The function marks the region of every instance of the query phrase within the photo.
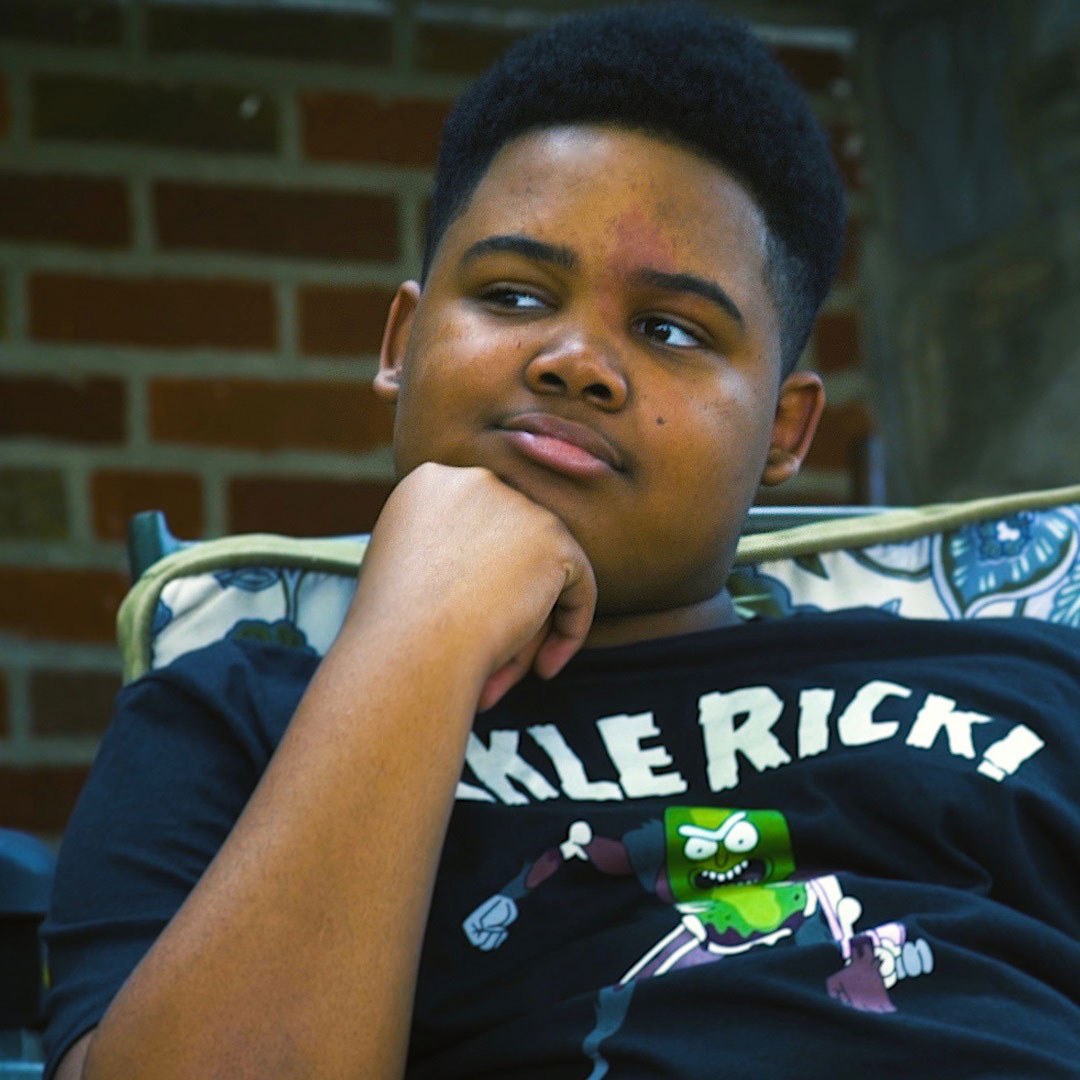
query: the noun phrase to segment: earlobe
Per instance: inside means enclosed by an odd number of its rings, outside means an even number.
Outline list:
[[[798,471],[809,449],[825,404],[824,390],[820,377],[812,372],[793,372],[781,386],[769,450],[761,482],[768,487],[780,484],[794,476]]]
[[[390,307],[381,344],[378,371],[373,381],[373,388],[378,397],[391,403],[396,402],[400,385],[401,373],[412,327],[413,318],[421,295],[421,287],[418,282],[410,280],[404,282],[398,287]]]

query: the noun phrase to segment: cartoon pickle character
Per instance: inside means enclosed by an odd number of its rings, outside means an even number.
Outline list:
[[[584,859],[605,874],[635,875],[643,887],[677,910],[681,921],[625,971],[617,986],[630,988],[635,980],[659,976],[675,969],[711,962],[787,939],[800,946],[832,941],[840,951],[843,967],[826,981],[829,996],[857,1010],[883,1012],[896,1011],[888,992],[900,980],[931,972],[934,956],[926,940],[909,941],[903,924],[894,922],[858,932],[854,928],[863,911],[859,900],[845,894],[835,874],[803,880],[794,879],[795,865],[786,818],[776,810],[669,807],[662,821],[653,819],[615,839],[595,835],[586,821],[571,824],[566,840],[526,866],[508,885],[476,908],[462,924],[471,944],[485,951],[501,947],[518,915],[518,903],[571,859]]]

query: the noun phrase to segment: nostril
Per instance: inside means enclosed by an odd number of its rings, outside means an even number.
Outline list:
[[[556,374],[551,372],[544,372],[539,377],[538,381],[542,385],[558,389],[565,389],[566,385],[563,379]]]
[[[607,385],[599,382],[591,384],[586,390],[586,393],[598,400],[606,402],[611,402],[613,395],[611,388]]]

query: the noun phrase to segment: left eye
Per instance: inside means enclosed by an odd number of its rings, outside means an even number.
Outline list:
[[[725,846],[730,852],[740,854],[752,850],[759,843],[759,832],[750,822],[744,820],[735,824],[729,831],[724,840]]]
[[[689,348],[700,347],[703,343],[699,337],[678,323],[666,318],[655,316],[646,316],[637,321],[637,327],[643,335],[660,344],[676,348]]]

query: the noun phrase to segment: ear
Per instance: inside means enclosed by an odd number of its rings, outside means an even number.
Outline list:
[[[762,484],[772,486],[782,483],[797,473],[810,446],[825,404],[824,390],[820,377],[813,372],[797,371],[788,376],[781,385],[766,466],[762,476]]]
[[[421,287],[418,282],[410,280],[404,282],[398,287],[389,310],[380,349],[379,368],[373,382],[373,388],[377,396],[390,403],[396,402],[400,385],[401,372],[411,331],[413,319],[421,294]]]

